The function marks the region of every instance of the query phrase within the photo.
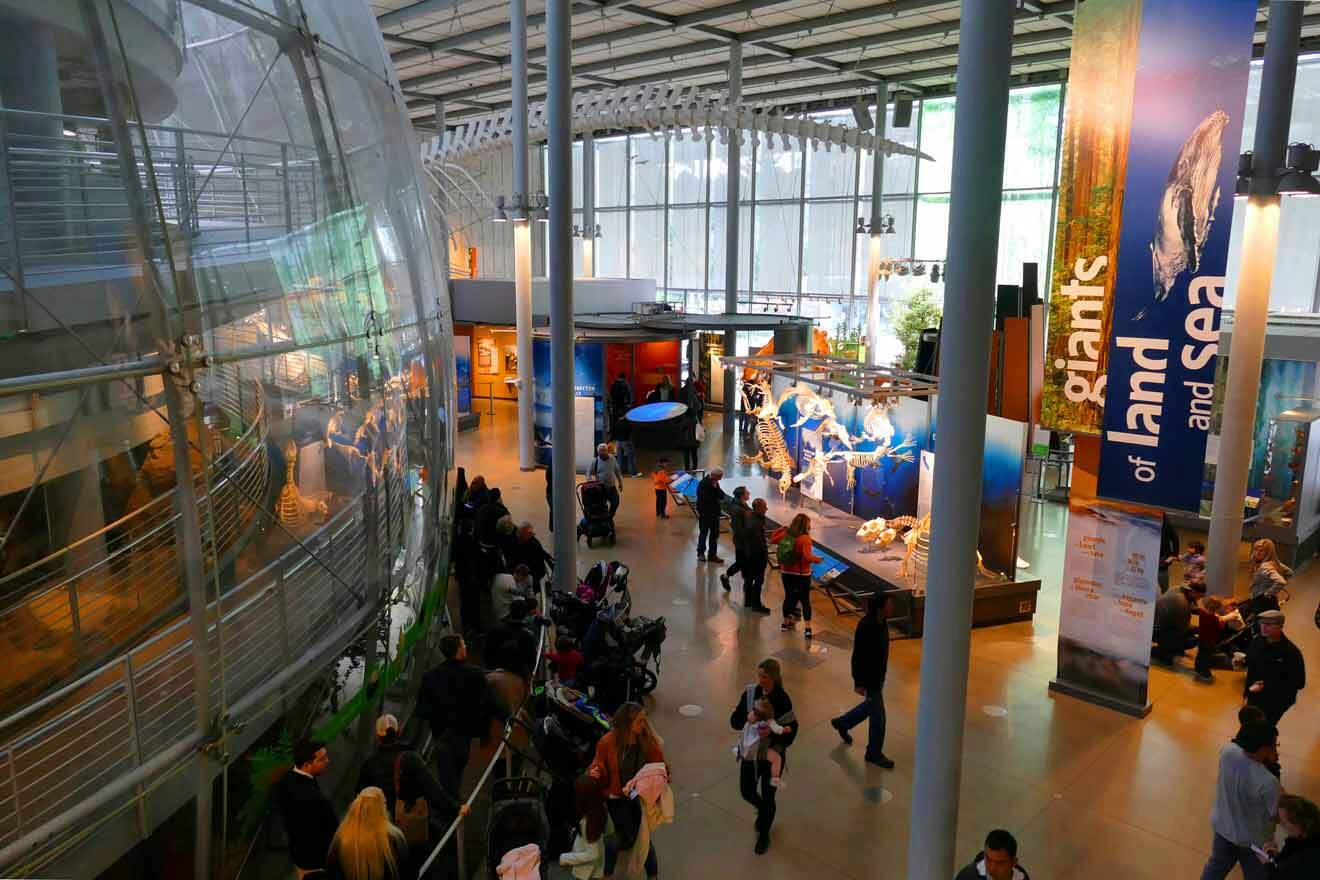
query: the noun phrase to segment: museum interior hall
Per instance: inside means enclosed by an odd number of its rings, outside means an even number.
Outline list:
[[[0,0],[0,876],[92,880],[563,880],[728,877],[950,880],[1320,879],[1320,2],[1257,0]]]

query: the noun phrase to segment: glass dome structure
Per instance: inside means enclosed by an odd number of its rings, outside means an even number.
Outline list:
[[[418,616],[426,589],[446,565],[452,443],[452,342],[443,248],[433,245],[415,138],[372,12],[358,0],[0,0],[0,569],[0,874],[76,868],[76,876],[92,876],[191,798],[209,818],[209,780],[350,644],[361,640],[387,606]]]

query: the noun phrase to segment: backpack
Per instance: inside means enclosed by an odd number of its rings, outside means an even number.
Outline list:
[[[403,833],[410,849],[419,850],[425,847],[429,836],[429,804],[424,796],[418,796],[410,810],[405,804],[401,792],[401,764],[405,754],[399,754],[394,763],[394,782],[395,792],[394,823]]]
[[[786,533],[784,537],[780,539],[777,544],[776,551],[778,561],[781,566],[793,563],[796,559],[798,555],[796,551],[796,539],[791,535]]]

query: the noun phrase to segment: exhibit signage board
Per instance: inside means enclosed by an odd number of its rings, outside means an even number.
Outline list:
[[[1199,511],[1206,446],[1211,420],[1221,304],[1227,266],[1233,197],[1257,5],[1247,0],[1144,0],[1141,30],[1110,330],[1098,493],[1102,497],[1170,508]]]
[[[1050,688],[1139,716],[1149,711],[1147,692],[1160,546],[1161,516],[1158,511],[1097,501],[1078,500],[1071,503],[1062,585],[1057,674]]]

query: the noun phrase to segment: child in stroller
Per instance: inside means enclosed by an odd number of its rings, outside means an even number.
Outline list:
[[[589,480],[578,485],[577,490],[579,502],[583,515],[577,526],[577,538],[586,537],[588,547],[592,546],[592,539],[607,539],[612,545],[615,540],[615,528],[609,493],[605,484],[595,480]]]

